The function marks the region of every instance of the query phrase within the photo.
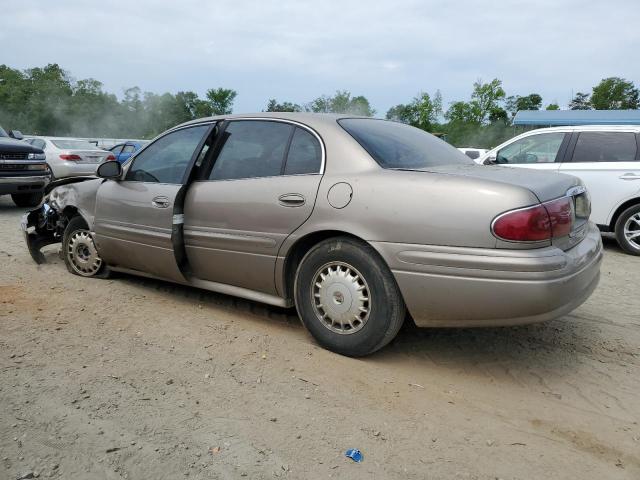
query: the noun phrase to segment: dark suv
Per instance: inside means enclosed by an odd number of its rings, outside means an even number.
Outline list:
[[[5,130],[0,127],[0,195],[10,194],[14,203],[20,207],[34,206],[40,203],[45,185],[50,181],[50,171],[45,159],[44,151],[20,140],[22,136],[18,131],[11,131],[11,135],[7,134]]]

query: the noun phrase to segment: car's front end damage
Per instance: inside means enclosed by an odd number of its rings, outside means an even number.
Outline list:
[[[47,185],[44,198],[39,207],[26,213],[22,218],[21,225],[30,255],[36,263],[41,264],[47,262],[41,250],[44,246],[62,242],[63,234],[69,219],[78,214],[92,224],[95,201],[95,193],[102,180],[95,177],[73,177],[60,180]]]

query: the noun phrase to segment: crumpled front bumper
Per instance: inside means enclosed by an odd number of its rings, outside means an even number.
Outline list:
[[[55,225],[57,222],[57,212],[45,202],[39,207],[23,215],[21,219],[21,227],[30,255],[37,264],[41,264],[46,263],[46,259],[40,250],[45,246],[61,242],[61,236],[56,234]]]

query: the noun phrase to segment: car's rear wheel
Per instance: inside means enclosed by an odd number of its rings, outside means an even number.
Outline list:
[[[16,206],[21,207],[30,207],[37,206],[41,201],[43,196],[43,192],[38,192],[34,193],[11,194],[12,199]]]
[[[616,239],[623,250],[630,254],[640,256],[640,205],[633,205],[621,213],[616,222],[615,231]]]
[[[86,277],[96,277],[105,278],[109,273],[108,267],[101,259],[91,236],[89,228],[83,218],[79,216],[74,216],[68,223],[63,234],[62,251],[63,257],[68,270],[74,274]]]
[[[395,337],[405,318],[406,312],[405,305],[393,275],[375,250],[365,243],[348,237],[339,237],[326,240],[316,245],[305,255],[298,268],[295,282],[295,299],[297,309],[303,323],[320,345],[335,352],[349,356],[363,356],[372,353],[386,345]]]

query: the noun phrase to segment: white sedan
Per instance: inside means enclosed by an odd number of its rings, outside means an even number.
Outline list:
[[[45,153],[47,163],[52,171],[54,179],[75,176],[79,176],[94,175],[99,164],[108,160],[115,160],[114,156],[111,152],[103,150],[95,145],[84,140],[71,138],[57,137],[28,137],[24,140],[37,148],[41,148]]]

